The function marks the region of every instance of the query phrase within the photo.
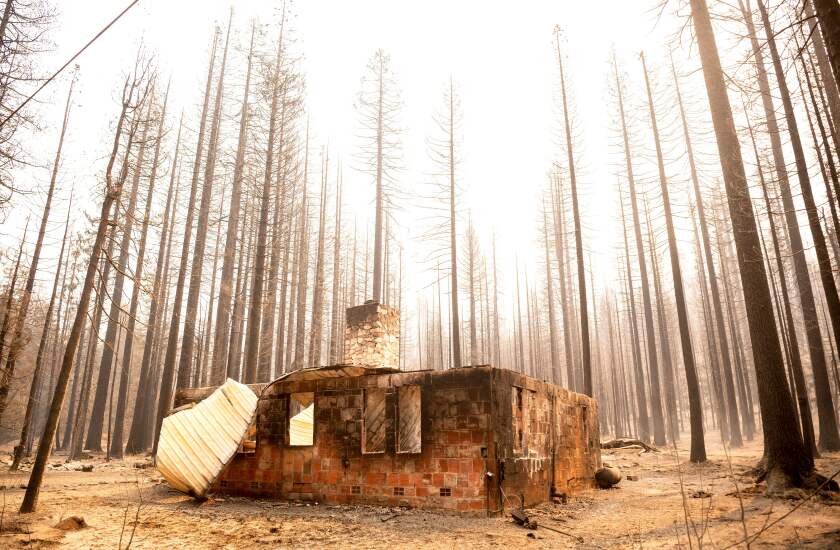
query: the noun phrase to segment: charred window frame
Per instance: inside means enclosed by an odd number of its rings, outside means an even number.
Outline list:
[[[398,386],[397,391],[398,404],[397,411],[398,415],[397,422],[397,453],[406,454],[416,454],[422,452],[422,400],[421,387],[417,385]]]
[[[362,426],[362,454],[384,454],[386,445],[386,390],[383,388],[369,388],[364,390],[364,404]]]

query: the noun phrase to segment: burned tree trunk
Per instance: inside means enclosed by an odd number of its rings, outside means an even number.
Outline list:
[[[341,218],[342,180],[341,165],[336,176],[336,187],[333,252],[332,269],[332,297],[329,349],[329,361],[330,365],[338,363],[341,355],[341,340],[340,333],[341,311],[339,301],[341,270]],[[420,343],[418,339],[418,348]]]
[[[684,137],[689,164],[692,183],[702,239],[703,249],[710,287],[714,317],[713,323],[716,328],[717,343],[720,347],[720,354],[725,385],[726,399],[729,405],[728,410],[729,443],[736,447],[743,445],[742,434],[739,425],[739,414],[735,394],[729,344],[725,328],[716,271],[712,255],[705,210],[701,193],[692,144],[676,71],[672,62],[672,73],[675,85]]]
[[[174,204],[172,194],[175,187],[183,121],[180,121],[175,150],[170,170],[170,177],[157,257],[157,265],[152,286],[149,315],[146,323],[148,331],[145,340],[134,410],[126,450],[130,454],[136,454],[149,448],[151,429],[149,422],[151,407],[153,406],[155,385],[152,379],[152,371],[155,364],[152,360],[155,342],[160,334],[165,315],[165,309],[161,308],[163,295],[164,277],[168,277],[168,262],[171,246],[166,245],[171,238],[173,228],[170,219],[174,222],[174,212],[177,208],[177,190]],[[159,140],[163,137],[159,134]]]
[[[112,370],[115,366],[117,350],[117,338],[120,327],[120,314],[122,310],[123,293],[128,266],[139,184],[144,166],[151,106],[151,101],[145,117],[135,165],[129,197],[123,216],[122,236],[119,255],[117,262],[107,326],[96,386],[96,390],[86,439],[85,448],[101,452],[109,384]],[[127,148],[125,163],[128,164],[131,147],[131,141]]]
[[[40,338],[28,397],[23,421],[19,443],[13,450],[13,461],[9,470],[17,470],[22,459],[33,429],[33,416],[38,405],[39,397],[42,391],[42,372],[47,342],[49,338],[53,311],[59,283],[62,277],[62,273],[66,274],[66,269],[62,271],[62,266],[69,230],[72,207],[72,197],[68,207],[68,214],[58,260],[50,299],[44,317],[44,322]]]
[[[217,308],[210,383],[214,385],[223,383],[226,376],[226,351],[230,342],[231,307],[233,286],[234,263],[237,249],[243,244],[236,239],[240,228],[240,218],[245,162],[245,156],[247,145],[249,114],[249,99],[256,24],[252,24],[243,97],[241,105],[238,138],[227,225]]]
[[[36,458],[19,513],[30,513],[35,511],[47,462],[51,453],[64,398],[72,369],[81,334],[86,317],[93,285],[113,205],[120,197],[122,190],[122,181],[112,181],[112,172],[122,136],[122,129],[130,107],[138,82],[128,77],[123,88],[122,108],[117,122],[114,141],[105,174],[105,193],[98,224],[75,317],[64,353],[54,394]]]
[[[564,70],[559,45],[559,34],[555,33],[560,74],[567,156],[575,233],[575,245],[577,264],[578,287],[580,310],[580,321],[583,379],[582,390],[586,395],[593,396],[591,357],[588,311],[586,289],[586,278],[583,255],[582,236],[578,198],[576,171],[569,115]],[[664,427],[663,429],[663,444],[664,442]]]
[[[840,94],[838,88],[838,81],[832,73],[831,63],[828,56],[819,26],[820,22],[816,17],[814,13],[813,4],[812,0],[805,1],[805,14],[809,19],[809,26],[811,39],[813,43],[821,78],[820,81],[827,97],[829,109],[837,131],[840,131]]]
[[[546,277],[546,283],[549,323],[549,342],[551,375],[554,382],[559,384],[561,379],[560,374],[559,354],[557,349],[555,311],[553,281],[550,252],[548,229],[548,222],[545,208],[543,208],[543,224],[544,228],[543,235],[545,247]]]
[[[159,119],[152,165],[149,177],[146,199],[146,205],[138,248],[132,293],[124,339],[118,398],[113,432],[110,442],[109,456],[119,458],[123,456],[123,428],[126,414],[134,338],[134,334],[139,303],[140,291],[142,284],[143,271],[149,223],[157,173],[158,164],[160,160],[160,147],[162,140],[169,90],[168,85],[159,115]],[[147,333],[147,338],[151,337],[151,333]]]
[[[631,330],[631,338],[633,354],[637,409],[637,419],[639,438],[648,441],[650,440],[649,421],[647,405],[647,399],[640,347],[640,339],[638,334],[637,319],[635,303],[635,295],[632,283],[632,273],[630,263],[630,253],[627,232],[623,197],[621,197],[621,213],[625,254],[625,265],[627,281],[627,289],[630,308]]]
[[[613,60],[616,85],[619,102],[626,166],[633,223],[641,287],[647,346],[648,362],[650,374],[651,398],[650,403],[654,429],[654,444],[661,446],[666,445],[664,420],[662,414],[661,394],[656,346],[647,270],[641,235],[641,228],[632,158],[623,100],[623,87],[618,74],[617,62]],[[649,434],[642,433],[640,438],[645,439]]]
[[[320,195],[318,243],[317,247],[314,279],[312,313],[312,326],[310,332],[310,344],[307,364],[311,367],[320,367],[324,311],[324,291],[325,223],[328,167],[329,160],[327,152],[323,165],[322,181]]]
[[[691,432],[691,451],[690,458],[692,462],[702,462],[706,460],[705,445],[703,433],[702,405],[694,358],[687,312],[679,255],[671,211],[670,198],[654,104],[644,55],[641,56],[645,78],[651,124],[657,156],[658,172],[663,203],[665,221],[668,238],[672,274],[683,358],[689,397]]]
[[[808,169],[784,72],[776,46],[770,21],[763,0],[757,0],[765,30],[768,46],[776,76],[779,94],[783,104],[791,146],[794,153],[799,181],[820,270],[821,279],[828,308],[835,341],[840,342],[840,298],[838,294],[823,231],[821,227],[808,173]],[[821,449],[828,451],[840,450],[840,434],[831,393],[820,328],[817,318],[815,300],[805,295],[802,306],[811,354],[811,364],[815,381],[819,426],[819,445]],[[835,6],[838,18],[840,18],[840,7]],[[834,31],[840,35],[840,30]]]
[[[186,387],[194,354],[199,295],[201,291],[210,210],[215,180],[215,172],[219,143],[219,131],[221,123],[221,107],[224,90],[224,83],[229,41],[233,12],[231,11],[216,90],[211,129],[205,165],[205,171],[196,229],[196,237],[192,262],[178,369],[177,388]]]
[[[782,355],[775,323],[767,321],[773,319],[773,310],[753,212],[738,137],[732,124],[732,112],[727,93],[711,20],[705,0],[691,0],[691,14],[696,34],[721,163],[735,238],[759,391],[764,435],[767,479],[769,492],[779,491],[790,484],[799,485],[813,472],[813,464],[800,436],[791,399],[785,379]]]
[[[6,411],[9,387],[15,372],[18,355],[23,347],[23,333],[38,270],[38,266],[50,213],[61,157],[70,111],[73,88],[75,79],[71,82],[67,97],[61,131],[55,157],[45,204],[35,246],[28,270],[27,279],[19,305],[15,324],[15,328],[4,367],[0,373],[0,421],[2,421]],[[0,362],[3,354],[0,350]],[[33,387],[36,379],[33,376]],[[11,311],[7,309],[6,316]]]
[[[752,126],[748,116],[747,123],[753,149],[755,155],[758,174],[770,229],[777,270],[779,278],[782,302],[784,307],[780,314],[784,315],[786,324],[788,328],[787,334],[789,341],[789,356],[790,366],[793,376],[795,392],[801,424],[803,440],[812,456],[818,454],[815,438],[811,409],[805,381],[797,334],[792,311],[780,244],[774,218],[772,206]]]
[[[258,380],[258,372],[261,320],[263,311],[263,290],[265,283],[265,265],[267,254],[267,245],[269,221],[269,210],[272,188],[274,150],[277,128],[278,108],[280,103],[281,79],[280,75],[283,44],[281,27],[273,73],[273,80],[271,84],[271,98],[269,116],[269,124],[262,191],[253,280],[251,292],[245,347],[245,361],[243,377],[246,383],[268,380]]]
[[[840,89],[840,7],[835,0],[812,0],[815,8],[817,17],[833,71],[836,84]]]
[[[668,434],[672,442],[679,441],[679,428],[677,416],[676,387],[671,351],[670,337],[666,313],[666,306],[663,294],[656,243],[654,239],[649,207],[645,199],[646,222],[648,233],[648,246],[650,250],[652,271],[657,314],[657,323],[660,339],[660,353],[663,364],[666,413]]]
[[[571,390],[575,390],[577,386],[574,374],[574,363],[572,357],[572,341],[570,331],[571,317],[568,310],[568,303],[565,268],[565,254],[562,249],[564,238],[565,226],[563,214],[563,205],[560,198],[561,194],[559,187],[560,178],[559,174],[555,174],[552,190],[552,204],[554,215],[555,251],[558,264],[558,274],[561,308],[563,319],[563,331],[564,355],[567,372],[566,387]]]

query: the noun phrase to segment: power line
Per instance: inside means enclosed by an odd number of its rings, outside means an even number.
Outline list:
[[[0,129],[26,105],[43,89],[92,44],[112,26],[140,0],[134,0],[125,8],[112,20],[78,51],[63,65],[54,73],[36,90],[0,123]]]

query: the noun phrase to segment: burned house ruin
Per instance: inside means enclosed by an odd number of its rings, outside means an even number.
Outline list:
[[[504,368],[483,365],[440,371],[399,371],[399,312],[384,305],[370,302],[347,310],[344,364],[289,372],[264,386],[251,386],[259,394],[254,425],[249,436],[213,484],[214,492],[338,504],[355,503],[441,509],[476,515],[500,513],[505,508],[536,505],[558,495],[594,486],[594,472],[601,466],[597,403],[591,398]],[[212,388],[179,392],[175,406],[207,394]]]

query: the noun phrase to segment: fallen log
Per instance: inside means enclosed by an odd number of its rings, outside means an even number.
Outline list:
[[[625,439],[616,439],[606,442],[601,443],[601,449],[611,449],[622,448],[637,447],[641,448],[646,452],[660,452],[658,449],[638,439]]]
[[[511,512],[511,516],[516,524],[527,529],[535,530],[539,527],[564,535],[573,539],[579,543],[584,543],[584,538],[563,530],[543,524],[538,524],[536,520],[528,516],[524,509],[516,509]]]

